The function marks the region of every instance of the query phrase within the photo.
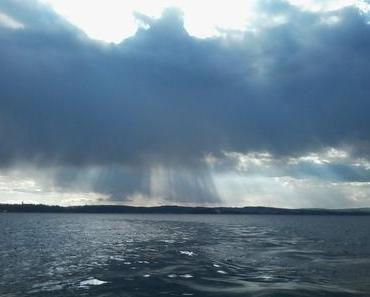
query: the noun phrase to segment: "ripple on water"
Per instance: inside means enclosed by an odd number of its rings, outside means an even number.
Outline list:
[[[162,242],[166,243],[173,244],[177,241],[173,240],[162,240]]]
[[[180,255],[181,254],[189,256],[195,256],[195,253],[191,251],[180,251]]]
[[[184,279],[193,278],[193,275],[189,274],[183,274],[178,276],[182,277],[180,278],[186,278]]]
[[[97,279],[93,278],[89,278],[89,279],[80,282],[79,287],[83,288],[87,288],[91,286],[97,286],[102,285],[107,283],[108,282]]]
[[[166,276],[169,278],[175,278],[178,276],[175,274],[170,274]]]
[[[49,281],[42,283],[33,285],[31,290],[30,293],[43,292],[51,292],[61,290],[65,287],[64,286],[62,283],[55,281]]]
[[[310,224],[299,227],[299,221],[293,217],[286,218],[286,226],[274,223],[271,228],[248,227],[248,221],[235,224],[235,217],[230,220],[227,216],[211,217],[219,223],[155,221],[150,217],[147,221],[125,222],[124,216],[74,216],[61,217],[61,224],[55,224],[55,216],[43,217],[43,223],[35,226],[30,242],[24,243],[19,238],[32,224],[28,216],[14,218],[13,230],[5,242],[0,240],[0,297],[16,297],[31,296],[35,297],[74,296],[108,297],[117,296],[157,296],[164,294],[171,296],[216,296],[301,297],[305,296],[326,297],[369,297],[370,258],[368,236],[368,220],[362,227],[364,232],[356,233],[361,222],[347,218],[356,228],[344,238],[349,245],[344,248],[341,236],[338,240],[326,240],[333,232],[331,221],[337,218],[327,219],[326,224],[319,225],[320,230],[306,231],[317,219],[305,218]],[[327,228],[324,238],[315,239],[322,228]],[[244,220],[270,220],[273,218],[253,217]],[[351,243],[362,242],[353,248]],[[342,218],[335,223],[340,225]],[[101,228],[106,223],[108,228]],[[51,227],[45,230],[42,226]]]

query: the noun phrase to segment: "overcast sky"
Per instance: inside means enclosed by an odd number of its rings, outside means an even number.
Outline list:
[[[81,0],[0,0],[0,203],[31,202],[66,205],[77,204],[184,205],[235,206],[256,205],[286,207],[324,207],[333,208],[370,206],[370,4],[365,1],[302,1],[298,0],[216,1],[136,1],[132,4],[116,0],[87,1]]]

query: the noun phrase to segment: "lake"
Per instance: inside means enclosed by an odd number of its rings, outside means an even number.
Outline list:
[[[338,216],[232,215],[181,215],[37,214],[6,213],[0,215],[0,297],[19,296],[99,296],[103,297],[126,296],[276,296],[370,296],[370,217]]]

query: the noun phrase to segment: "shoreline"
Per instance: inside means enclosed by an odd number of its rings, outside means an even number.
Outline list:
[[[255,215],[326,215],[347,216],[351,215],[360,216],[370,216],[370,208],[340,209],[309,209],[305,208],[301,209],[293,209],[255,206],[243,207],[199,207],[177,206],[163,206],[145,207],[135,206],[113,205],[95,205],[73,206],[61,206],[38,204],[0,204],[0,213],[88,213],[97,214],[101,213],[112,214],[210,214]]]

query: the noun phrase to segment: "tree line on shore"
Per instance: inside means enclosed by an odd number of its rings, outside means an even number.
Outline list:
[[[0,204],[0,212],[4,213],[8,212],[39,213],[114,213],[159,214],[272,214],[277,215],[281,214],[288,215],[370,215],[370,208],[344,209],[295,209],[264,207],[195,207],[183,206],[165,206],[145,207],[118,205],[94,205],[72,206],[65,206],[38,204],[23,204]]]

